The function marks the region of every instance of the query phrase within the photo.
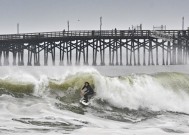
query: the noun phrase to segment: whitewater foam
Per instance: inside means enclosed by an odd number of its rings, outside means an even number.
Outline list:
[[[97,88],[97,92],[98,96],[104,100],[106,100],[114,106],[124,108],[137,109],[142,108],[146,108],[155,111],[175,111],[189,113],[189,107],[187,107],[187,103],[189,103],[189,97],[188,93],[184,90],[176,91],[169,88],[167,88],[160,84],[156,79],[151,76],[147,75],[134,75],[132,76],[124,78],[126,79],[113,78],[101,77],[97,79],[97,85],[96,83]],[[129,81],[127,81],[131,79],[132,83]]]

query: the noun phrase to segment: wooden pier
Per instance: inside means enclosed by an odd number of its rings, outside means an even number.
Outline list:
[[[94,30],[88,31],[60,31],[52,32],[30,33],[14,34],[0,35],[0,65],[17,65],[21,66],[26,65],[31,66],[48,65],[50,58],[53,65],[57,65],[57,60],[59,65],[78,65],[82,64],[87,65],[139,65],[172,65],[187,64],[189,56],[189,30],[159,30],[155,31],[147,30],[118,30],[104,30],[98,31]],[[10,58],[13,61],[10,64]],[[44,61],[40,61],[41,58]],[[25,56],[27,60],[24,59]]]

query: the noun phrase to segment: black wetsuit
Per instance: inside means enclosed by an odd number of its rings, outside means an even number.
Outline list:
[[[86,88],[85,92],[84,97],[85,102],[88,102],[88,97],[89,95],[93,95],[94,94],[94,90],[92,89],[90,85],[86,86],[85,86],[81,89],[85,89]]]

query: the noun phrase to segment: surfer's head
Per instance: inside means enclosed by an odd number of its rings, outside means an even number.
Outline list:
[[[89,84],[89,82],[85,82],[85,86],[88,86]]]

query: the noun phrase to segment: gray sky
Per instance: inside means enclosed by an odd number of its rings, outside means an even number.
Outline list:
[[[101,15],[103,18],[103,22],[102,29],[128,29],[132,25],[137,25],[141,23],[143,24],[143,29],[152,29],[154,24],[156,26],[163,25],[167,25],[167,29],[182,29],[182,17],[185,16],[185,28],[189,26],[189,0],[0,0],[0,34],[11,33],[16,33],[16,25],[19,21],[20,27],[20,32],[36,32],[57,31],[67,29],[67,20],[71,21],[70,22],[70,30],[94,30],[99,29],[99,19]]]

